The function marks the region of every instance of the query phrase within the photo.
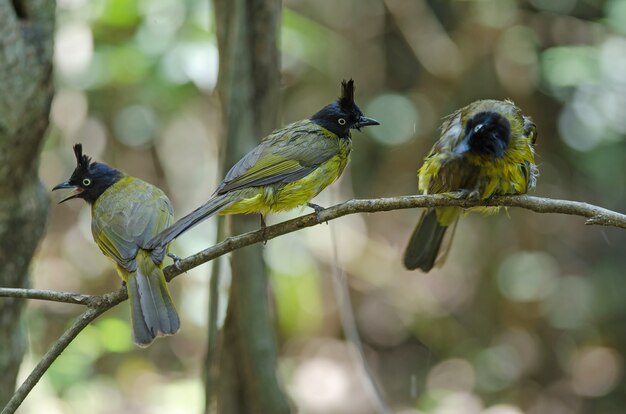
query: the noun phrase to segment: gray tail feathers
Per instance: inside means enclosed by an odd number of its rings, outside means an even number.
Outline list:
[[[127,287],[130,300],[131,318],[134,342],[139,346],[144,347],[150,345],[157,336],[173,335],[180,329],[180,321],[172,301],[162,269],[152,261],[149,253],[144,250],[140,250],[137,256],[137,270],[129,275],[127,279]]]
[[[233,194],[222,194],[214,197],[190,213],[178,220],[172,225],[161,232],[149,241],[145,247],[148,250],[163,249],[174,239],[186,231],[202,221],[214,215],[232,203],[231,199]]]
[[[438,222],[435,209],[430,208],[424,212],[411,237],[406,248],[404,256],[404,264],[407,269],[412,270],[419,268],[426,272],[430,271],[435,264],[447,226],[442,225]]]

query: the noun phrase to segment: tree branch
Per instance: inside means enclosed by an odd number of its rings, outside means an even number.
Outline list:
[[[580,216],[587,218],[584,224],[611,226],[626,229],[626,215],[593,205],[582,202],[544,198],[524,195],[495,197],[480,204],[468,200],[455,198],[444,195],[419,195],[386,198],[353,200],[325,209],[319,213],[320,222],[326,222],[354,213],[370,213],[402,209],[453,206],[465,208],[479,206],[519,207],[540,213],[555,213]],[[127,299],[126,287],[122,287],[117,291],[102,295],[91,295],[30,289],[0,288],[0,297],[36,299],[87,305],[87,309],[47,352],[5,407],[1,414],[11,414],[15,411],[52,363],[68,345],[89,323],[108,310]],[[196,254],[182,260],[179,268],[173,265],[168,266],[163,270],[168,281],[182,273],[223,255],[244,247],[319,224],[314,213],[266,227],[265,231],[259,230],[231,237]]]
[[[99,296],[91,296],[90,303],[88,307],[77,319],[61,336],[45,354],[27,378],[13,395],[0,414],[12,414],[17,410],[24,400],[51,365],[81,331],[90,323],[107,310],[127,299],[127,295],[125,286],[118,291]],[[46,296],[55,297],[48,291],[36,291],[34,292],[45,293],[45,295],[34,295],[30,296],[22,295],[16,297],[30,297],[38,299],[42,299]],[[90,296],[86,295],[63,294],[73,296]],[[15,290],[24,290],[22,289],[12,289]]]
[[[0,297],[7,297],[31,299],[52,301],[75,304],[89,305],[95,301],[99,300],[102,296],[65,292],[44,290],[32,289],[10,288],[6,288],[0,287]]]
[[[556,213],[581,216],[587,218],[584,224],[590,224],[618,227],[626,229],[626,215],[582,202],[544,198],[524,195],[495,197],[482,203],[478,203],[464,199],[451,198],[445,195],[417,195],[415,196],[401,196],[388,198],[351,200],[323,210],[319,215],[321,222],[327,222],[350,214],[361,213],[371,213],[403,209],[454,206],[465,208],[480,206],[515,207],[523,208],[540,213]],[[164,269],[168,280],[183,272],[191,269],[232,251],[256,243],[319,224],[314,213],[266,227],[265,231],[258,230],[231,237],[192,256],[180,261],[180,270],[173,266],[169,266]]]
[[[320,222],[327,222],[347,215],[359,213],[371,213],[403,209],[454,206],[465,208],[478,206],[518,207],[540,213],[554,213],[580,216],[587,218],[584,224],[610,226],[626,229],[626,215],[583,202],[553,199],[523,195],[496,197],[480,204],[468,200],[451,198],[444,195],[419,195],[415,196],[402,196],[386,198],[351,200],[320,211]],[[313,213],[267,227],[265,232],[258,230],[231,237],[194,255],[181,260],[179,269],[172,265],[168,266],[163,270],[168,281],[181,274],[209,261],[243,247],[319,224],[314,213]],[[9,297],[44,300],[86,305],[99,302],[103,296],[32,289],[0,288],[0,297]],[[125,292],[125,287],[116,293]]]

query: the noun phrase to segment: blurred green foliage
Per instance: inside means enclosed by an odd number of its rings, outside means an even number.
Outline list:
[[[369,359],[393,407],[401,413],[532,414],[557,413],[622,413],[626,404],[624,369],[626,330],[625,232],[615,229],[584,226],[581,218],[538,214],[514,209],[493,217],[468,216],[462,220],[447,265],[426,275],[401,269],[400,254],[419,212],[401,211],[333,220],[338,235],[339,263],[334,262],[328,227],[320,226],[268,242],[266,249],[281,348],[281,375],[290,396],[305,413],[367,413],[373,411],[341,332],[330,278],[332,266],[340,265],[350,276],[352,300]],[[336,96],[341,78],[355,78],[358,103],[367,114],[383,121],[383,126],[354,134],[354,154],[344,178],[317,198],[325,206],[353,197],[376,197],[415,193],[417,188],[415,172],[436,138],[441,117],[479,98],[512,98],[538,126],[539,196],[583,200],[623,212],[626,198],[626,116],[626,0],[557,0],[349,0],[331,3],[308,0],[288,0],[284,2],[282,40],[282,123],[307,117]],[[67,177],[72,168],[71,143],[82,141],[88,154],[160,186],[170,195],[179,217],[210,197],[218,181],[220,110],[215,94],[218,56],[210,3],[205,0],[59,0],[55,63],[58,91],[53,105],[50,134],[42,156],[41,174],[48,188]],[[86,329],[57,361],[25,405],[24,412],[198,412],[202,406],[201,363],[206,342],[208,267],[203,266],[171,283],[184,322],[180,333],[141,351],[130,343],[127,305],[120,306]],[[114,270],[91,241],[88,207],[76,202],[54,207],[48,232],[35,265],[34,287],[95,293],[109,292],[120,284]],[[29,303],[29,369],[81,309],[50,303]],[[183,257],[214,243],[214,223],[205,223],[175,243],[172,250]],[[303,212],[271,217],[274,222]]]

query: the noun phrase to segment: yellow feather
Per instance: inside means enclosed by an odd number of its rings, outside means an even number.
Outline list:
[[[534,144],[537,136],[535,125],[510,101],[483,100],[472,103],[445,118],[441,130],[441,137],[434,145],[418,172],[418,187],[421,194],[450,193],[460,194],[480,200],[485,200],[495,195],[522,194],[534,186],[537,173],[534,158]],[[434,264],[445,229],[455,223],[462,209],[455,207],[442,207],[426,211],[412,236],[404,256],[405,265],[410,269],[419,268],[428,271]],[[498,213],[499,207],[473,207],[471,211],[486,214]],[[436,225],[434,221],[432,213],[436,213]],[[474,137],[479,137],[479,141],[469,139]],[[422,223],[429,223],[422,228]]]
[[[325,188],[336,180],[342,173],[349,159],[349,148],[346,147],[344,151],[322,164],[308,175],[298,180],[277,188],[272,186],[255,187],[232,191],[233,196],[240,199],[222,211],[218,214],[241,214],[260,213],[264,215],[270,212],[276,212],[287,211],[303,205],[320,193]]]

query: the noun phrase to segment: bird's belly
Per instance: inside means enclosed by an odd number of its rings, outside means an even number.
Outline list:
[[[264,215],[270,212],[286,211],[304,205],[330,184],[336,180],[343,170],[348,160],[337,155],[321,165],[308,175],[296,181],[285,184],[254,187],[240,190],[240,200],[220,212],[220,214],[239,214],[260,213]]]
[[[502,161],[492,163],[482,170],[482,174],[485,178],[485,185],[481,195],[481,199],[486,199],[494,195],[522,194],[527,191],[528,183],[527,178],[520,169],[518,164],[509,163]]]
[[[431,187],[437,188],[437,193],[464,190],[478,190],[482,201],[496,195],[524,194],[528,187],[528,178],[521,166],[524,165],[523,161],[513,160],[506,158],[494,161],[488,157],[469,155],[464,159],[465,165],[446,160],[446,155],[442,154],[437,158],[433,157],[426,162],[419,172],[419,188],[422,193],[427,194],[432,192]],[[469,210],[486,214],[494,214],[500,209],[496,207],[474,207]]]
[[[483,163],[480,180],[482,179],[485,184],[481,193],[481,200],[487,199],[495,195],[513,195],[526,193],[528,185],[527,177],[523,174],[518,165],[502,160],[497,162]],[[475,207],[470,210],[488,215],[497,213],[500,207]]]
[[[325,188],[336,180],[343,170],[346,164],[346,160],[342,160],[340,156],[336,156],[321,165],[315,170],[306,176],[296,181],[287,184],[273,190],[269,196],[267,202],[272,206],[270,210],[274,212],[290,210],[306,203],[316,196]]]
[[[260,213],[264,215],[267,213],[263,187],[252,187],[233,191],[233,193],[237,192],[238,200],[228,207],[219,212],[220,215],[239,214],[245,214]]]

